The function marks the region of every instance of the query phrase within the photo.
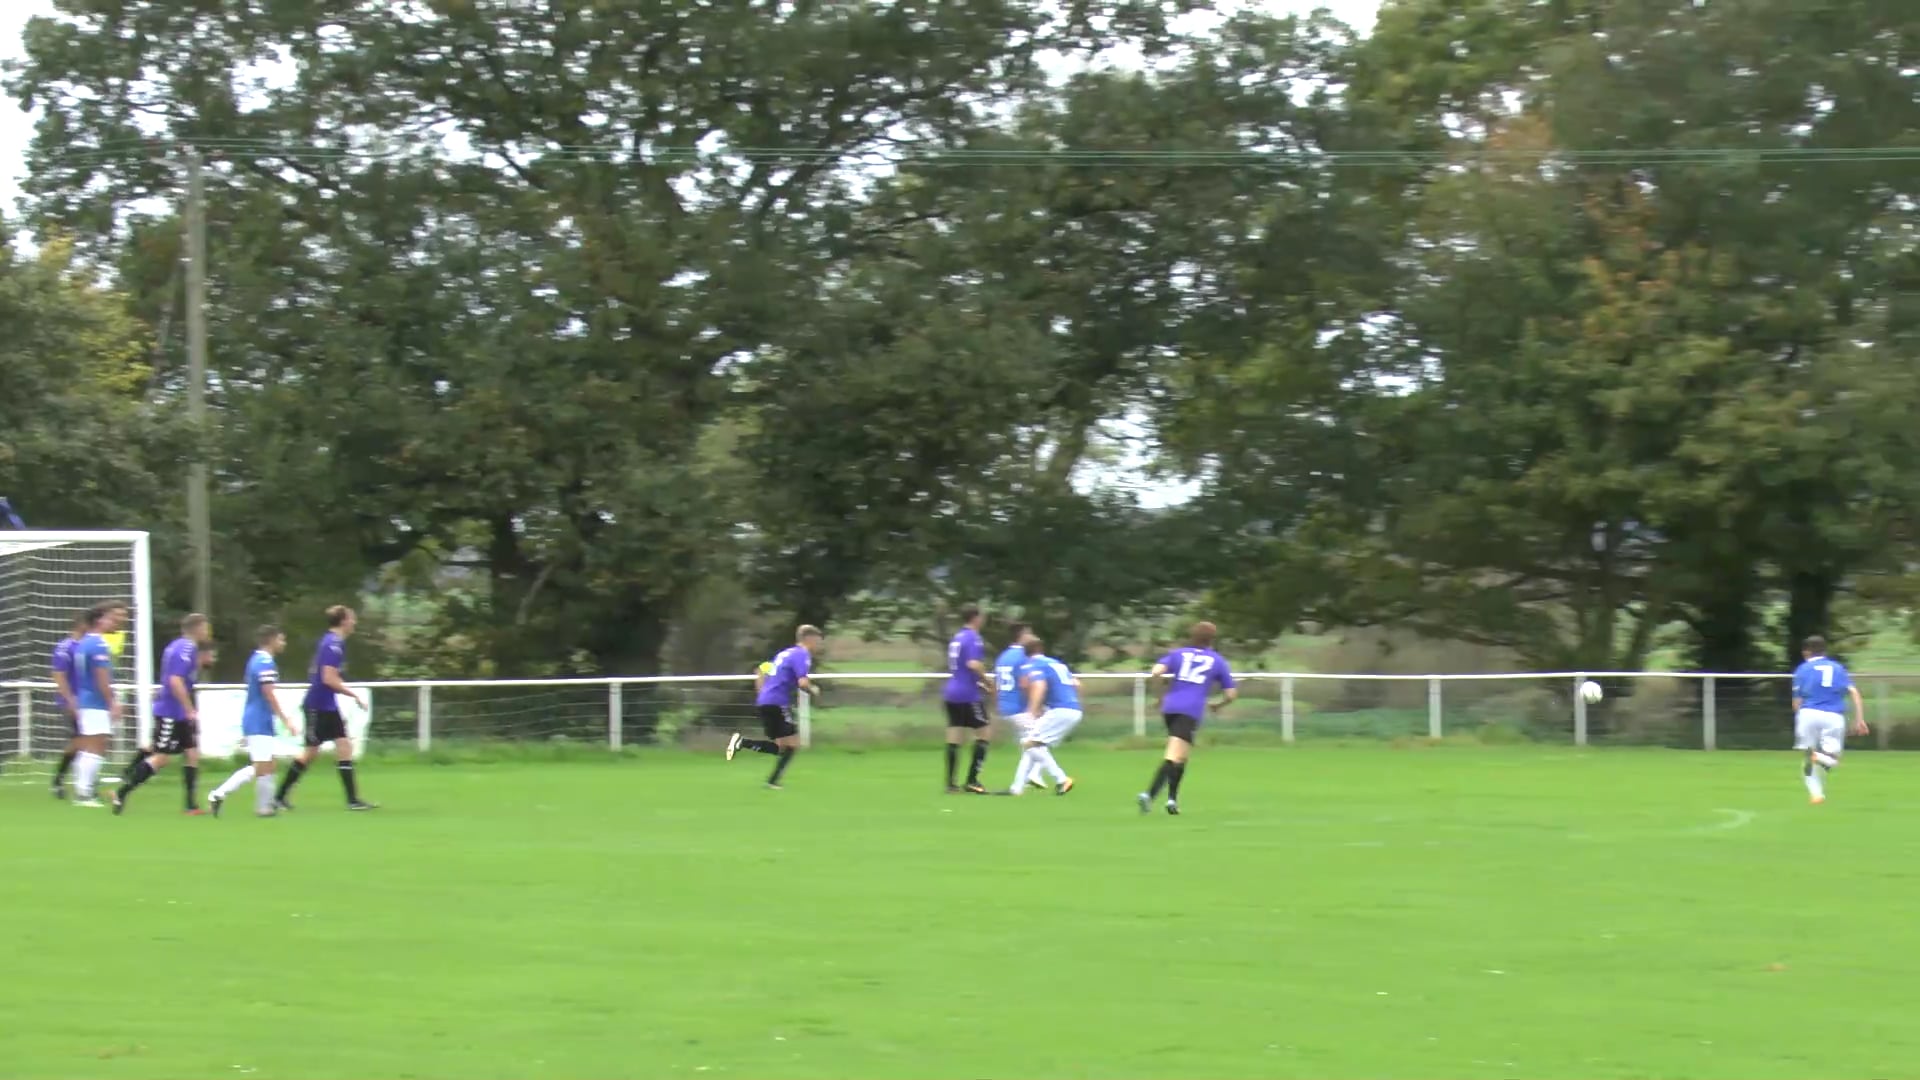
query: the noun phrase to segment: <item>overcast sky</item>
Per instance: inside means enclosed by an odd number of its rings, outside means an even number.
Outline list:
[[[32,135],[33,117],[14,106],[10,101],[0,102],[0,206],[11,211],[19,191],[19,181],[24,169],[25,153]],[[1252,0],[1259,5],[1278,11],[1307,11],[1323,5],[1344,22],[1363,33],[1371,30],[1379,0]],[[35,15],[54,15],[53,0],[0,0],[0,56],[17,59],[21,52],[21,33],[27,21]]]

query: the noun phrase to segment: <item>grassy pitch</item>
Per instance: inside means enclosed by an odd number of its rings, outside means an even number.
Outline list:
[[[1882,753],[1849,760],[1824,807],[1807,806],[1792,755],[1359,748],[1202,753],[1189,772],[1184,817],[1138,817],[1133,802],[1158,755],[1070,745],[1059,755],[1080,783],[1068,797],[945,797],[937,752],[802,755],[780,793],[759,787],[769,759],[666,754],[617,764],[369,765],[362,784],[383,810],[349,816],[329,769],[305,780],[292,817],[181,818],[175,772],[150,783],[122,819],[53,802],[38,787],[0,786],[0,907],[11,941],[0,989],[0,1077],[713,1077],[764,1078],[1627,1077],[1824,1078],[1913,1075],[1920,1066],[1920,1027],[1908,998],[1920,960],[1920,758]],[[1004,749],[988,764],[997,785],[1012,772]]]

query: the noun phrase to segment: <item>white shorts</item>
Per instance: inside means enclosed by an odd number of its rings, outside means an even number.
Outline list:
[[[112,725],[110,711],[103,709],[82,709],[78,711],[77,724],[77,733],[83,737],[112,735]]]
[[[1030,713],[1022,711],[1016,713],[1002,714],[1002,719],[1013,728],[1015,732],[1023,736],[1029,731],[1033,723],[1033,718]]]
[[[277,755],[278,748],[278,738],[273,735],[246,735],[245,740],[249,760],[256,763],[273,761]]]
[[[1062,743],[1083,718],[1083,711],[1076,709],[1048,709],[1023,732],[1025,741],[1034,742],[1049,746],[1053,746]]]
[[[1795,735],[1795,750],[1816,750],[1831,755],[1839,755],[1844,749],[1845,719],[1842,714],[1828,711],[1802,708],[1796,716]]]

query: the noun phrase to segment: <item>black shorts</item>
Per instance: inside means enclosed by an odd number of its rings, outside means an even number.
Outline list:
[[[765,737],[771,739],[779,739],[797,736],[799,732],[797,726],[792,719],[790,710],[784,706],[774,705],[758,705],[757,710],[762,723]]]
[[[983,702],[965,703],[946,702],[945,706],[948,726],[954,728],[969,728],[977,730],[987,728],[989,723]]]
[[[304,744],[309,747],[317,747],[323,744],[348,738],[346,726],[341,713],[336,710],[324,710],[304,709],[305,725]]]
[[[1181,714],[1163,714],[1163,720],[1168,736],[1182,740],[1190,745],[1194,743],[1200,722],[1197,718]]]
[[[176,755],[197,748],[197,724],[187,720],[156,716],[151,748],[155,754]]]

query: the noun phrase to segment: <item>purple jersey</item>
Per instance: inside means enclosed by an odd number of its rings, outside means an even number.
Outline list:
[[[756,701],[756,705],[787,707],[794,703],[801,679],[810,674],[810,653],[806,648],[796,645],[779,652],[772,660],[773,670],[764,680]]]
[[[309,672],[310,680],[308,689],[303,701],[304,708],[324,712],[338,712],[337,694],[325,683],[323,676],[324,668],[334,667],[344,679],[345,669],[345,659],[343,639],[332,631],[324,634],[317,647]]]
[[[79,684],[79,676],[75,669],[76,648],[79,639],[69,637],[61,640],[53,649],[51,659],[51,673],[58,675],[65,675],[69,692],[77,695]],[[67,698],[60,702],[62,708],[70,708],[71,702]]]
[[[1227,661],[1216,651],[1195,647],[1182,647],[1171,652],[1158,663],[1166,669],[1172,682],[1163,700],[1161,711],[1166,715],[1186,716],[1198,721],[1205,719],[1210,688],[1230,689],[1235,686]]]
[[[172,681],[176,676],[184,680],[189,697],[193,695],[198,669],[197,643],[186,637],[181,637],[172,642],[163,653],[160,675],[160,690],[153,704],[153,716],[178,720],[186,720],[186,707],[177,700],[172,687]]]
[[[949,703],[972,704],[982,701],[982,692],[979,681],[982,676],[968,665],[976,662],[984,665],[986,653],[984,644],[978,633],[971,628],[962,628],[949,643],[947,650],[947,663],[950,677],[945,686],[943,700]]]

